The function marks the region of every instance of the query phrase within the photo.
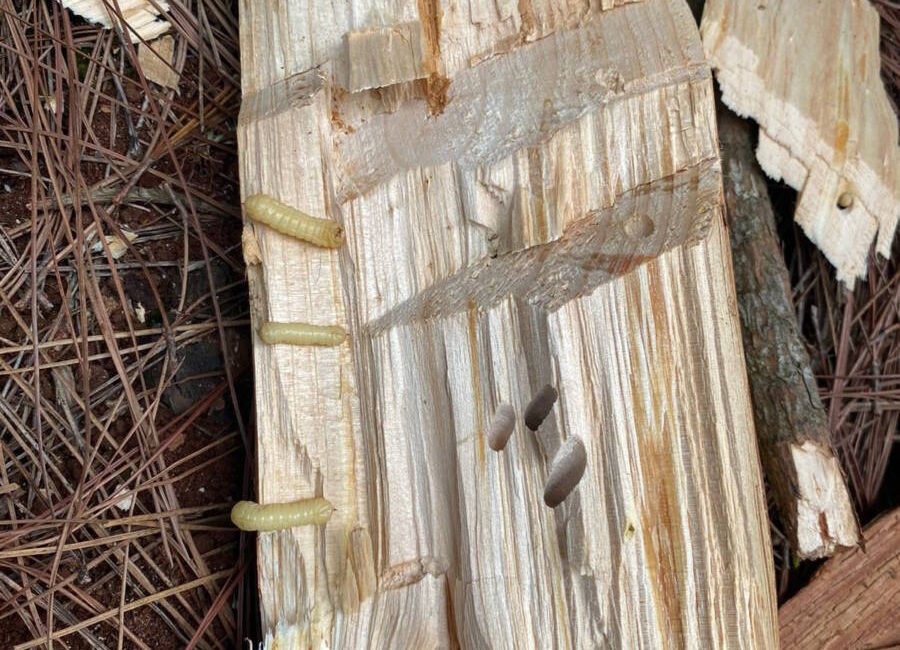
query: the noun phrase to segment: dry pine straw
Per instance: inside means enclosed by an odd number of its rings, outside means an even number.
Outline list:
[[[236,3],[225,0],[170,1],[175,50],[172,66],[180,75],[178,94],[144,80],[135,49],[120,31],[87,26],[54,3],[19,2],[0,5],[0,297],[0,647],[45,647],[49,637],[59,648],[232,648],[254,631],[242,613],[256,610],[247,567],[253,551],[228,523],[227,510],[248,483],[243,461],[249,411],[238,395],[246,373],[247,302],[238,244],[241,225],[233,208],[237,194],[234,130],[239,103]],[[126,227],[138,237],[119,255]]]

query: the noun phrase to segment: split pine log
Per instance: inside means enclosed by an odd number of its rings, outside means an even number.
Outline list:
[[[692,18],[682,1],[602,2],[599,8],[562,0],[495,2],[305,3],[241,3],[243,105],[239,129],[243,196],[264,193],[314,217],[333,219],[343,227],[347,242],[336,251],[314,247],[255,224],[244,230],[253,320],[343,327],[350,337],[335,348],[267,345],[255,338],[259,502],[275,503],[320,496],[337,508],[326,525],[260,534],[258,545],[262,618],[271,647],[582,648],[602,646],[771,648],[777,645],[772,560],[725,234],[712,86]],[[583,440],[588,466],[580,483],[556,509],[546,507],[542,494],[558,446],[576,435]],[[535,433],[522,418],[527,402],[547,383],[560,395]],[[500,453],[487,444],[491,421],[503,402],[520,416]]]
[[[719,133],[722,146],[725,195],[741,325],[757,433],[765,472],[776,497],[776,505],[795,553],[803,560],[831,555],[836,548],[856,546],[859,526],[842,471],[831,445],[826,415],[800,334],[790,294],[790,283],[776,232],[775,220],[765,181],[753,155],[750,124],[724,109],[719,112]]]

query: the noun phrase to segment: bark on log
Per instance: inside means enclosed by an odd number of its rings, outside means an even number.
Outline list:
[[[784,181],[799,191],[794,218],[811,240],[816,243],[836,269],[838,279],[850,285],[866,274],[868,253],[874,240],[878,254],[888,258],[900,213],[900,154],[897,119],[880,77],[879,16],[868,0],[807,2],[792,0],[707,0],[700,29],[704,47],[722,91],[722,101],[739,115],[752,117],[760,126],[757,157],[763,170],[772,178]]]
[[[900,647],[900,509],[895,509],[868,525],[863,532],[866,546],[839,552],[825,563],[808,585],[781,607],[779,614],[782,648],[793,650],[842,650],[847,649],[886,650]]]
[[[750,124],[724,109],[719,111],[719,133],[722,146],[725,194],[739,311],[757,435],[763,464],[783,523],[795,553],[803,560],[831,555],[837,547],[853,547],[858,541],[858,524],[842,472],[831,445],[826,416],[810,366],[809,357],[801,339],[792,302],[789,277],[783,260],[767,186],[753,154]]]
[[[262,619],[272,647],[574,648],[619,647],[771,648],[776,645],[774,586],[767,526],[724,228],[712,85],[691,17],[681,0],[592,4],[566,0],[377,3],[281,2],[277,7],[247,0],[241,8],[244,101],[239,128],[243,194],[266,193],[314,216],[341,222],[348,244],[335,251],[316,249],[254,224],[245,237],[253,319],[342,325],[351,337],[335,348],[293,348],[255,343],[259,499],[266,504],[323,495],[338,508],[326,527],[261,534],[258,541]],[[560,442],[575,434],[584,440],[588,468],[578,487],[554,510],[542,501],[549,465]],[[559,389],[559,399],[536,433],[528,432],[520,417],[533,394],[547,382]],[[501,453],[490,450],[486,435],[497,406],[512,404],[521,420]],[[398,33],[415,33],[413,22],[422,26],[423,47],[394,53]],[[357,44],[386,44],[357,70]]]

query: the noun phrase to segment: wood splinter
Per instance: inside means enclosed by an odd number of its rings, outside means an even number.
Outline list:
[[[525,425],[532,431],[536,431],[547,416],[558,398],[558,394],[555,388],[551,385],[547,384],[540,389],[527,406],[524,415]]]
[[[264,505],[248,501],[240,501],[233,506],[231,513],[231,519],[235,526],[244,531],[275,531],[297,526],[312,525],[320,526],[325,524],[330,518],[334,510],[333,504],[324,498],[309,498],[291,502],[270,504]]]
[[[584,445],[580,437],[574,436],[565,441],[558,450],[552,462],[549,477],[546,483],[544,493],[544,501],[547,506],[554,508],[564,501],[580,481],[585,471],[587,458]]]
[[[285,235],[325,248],[339,248],[344,242],[344,230],[339,224],[333,221],[314,217],[263,194],[256,194],[247,198],[244,205],[248,215],[252,220],[263,224]]]
[[[346,332],[341,326],[323,326],[306,323],[290,323],[269,321],[264,323],[259,329],[260,339],[267,344],[284,344],[300,346],[320,346],[333,347],[341,344],[346,338]]]
[[[491,449],[495,451],[500,451],[504,449],[515,427],[515,410],[509,404],[503,403],[498,407],[488,433],[488,442]]]

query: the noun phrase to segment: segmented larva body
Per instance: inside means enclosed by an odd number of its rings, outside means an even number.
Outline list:
[[[565,441],[558,450],[552,462],[549,476],[544,488],[544,500],[547,506],[554,508],[564,501],[580,481],[586,469],[586,451],[582,441],[578,436],[573,436]]]
[[[336,222],[311,216],[292,207],[263,194],[255,194],[246,199],[244,205],[248,215],[252,219],[288,236],[303,240],[318,246],[328,248],[338,248],[344,243],[344,229]]]
[[[536,431],[549,413],[557,399],[558,395],[553,385],[547,384],[540,389],[527,406],[524,415],[525,425],[532,431]]]
[[[246,501],[240,501],[235,504],[231,512],[231,519],[235,526],[244,531],[274,531],[304,525],[325,525],[335,509],[330,502],[323,498],[311,498],[291,502],[262,505],[254,502]]]
[[[515,427],[515,411],[511,405],[504,403],[498,407],[491,424],[488,435],[488,442],[491,449],[495,451],[500,451],[504,449]]]
[[[323,326],[306,323],[290,323],[269,321],[264,323],[259,329],[259,335],[262,341],[267,344],[284,344],[302,346],[326,346],[331,347],[339,345],[346,339],[346,332],[341,326]]]

